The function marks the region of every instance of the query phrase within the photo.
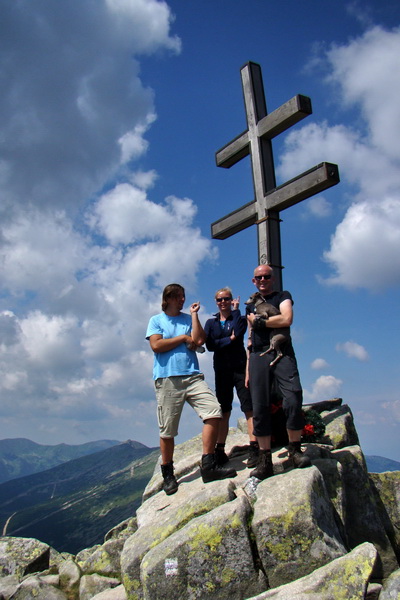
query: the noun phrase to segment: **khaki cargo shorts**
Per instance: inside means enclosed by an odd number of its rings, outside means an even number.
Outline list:
[[[160,378],[155,381],[155,390],[157,402],[157,412],[160,437],[165,438],[171,438],[178,435],[178,428],[181,414],[185,402],[187,402],[193,407],[197,414],[203,421],[213,418],[222,418],[221,408],[215,395],[204,380],[204,374],[195,374],[186,376],[175,376],[167,378]]]

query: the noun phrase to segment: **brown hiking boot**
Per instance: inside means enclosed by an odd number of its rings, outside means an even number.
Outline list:
[[[225,468],[222,466],[217,464],[215,454],[206,454],[202,455],[201,464],[201,475],[204,483],[213,481],[220,480],[227,478],[235,477],[237,474],[236,470],[231,468]]]
[[[304,454],[301,450],[301,442],[289,442],[288,449],[289,459],[290,457],[295,468],[303,468],[311,466],[311,461],[309,457]]]
[[[259,451],[260,453],[258,442],[250,442],[248,457],[246,465],[249,468],[255,467],[257,465],[259,458]]]
[[[261,481],[274,475],[271,451],[269,450],[265,450],[259,449],[259,457],[257,465],[255,469],[249,473],[251,477],[255,477]]]

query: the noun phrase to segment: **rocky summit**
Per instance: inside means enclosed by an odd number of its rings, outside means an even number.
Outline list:
[[[174,460],[179,489],[169,497],[161,490],[162,479],[159,465],[144,491],[142,504],[134,515],[111,530],[105,537],[104,543],[84,550],[75,555],[58,552],[40,540],[12,537],[0,537],[0,600],[212,600],[343,600],[368,599],[391,600],[400,598],[400,471],[369,475],[359,442],[350,408],[338,398],[304,407],[318,413],[326,429],[318,440],[303,444],[303,449],[312,462],[310,467],[295,470],[285,446],[276,447],[273,452],[274,476],[261,482],[249,476],[250,471],[246,466],[248,439],[242,422],[230,430],[226,450],[237,473],[236,478],[204,484],[200,476],[201,436],[196,437],[176,447]]]

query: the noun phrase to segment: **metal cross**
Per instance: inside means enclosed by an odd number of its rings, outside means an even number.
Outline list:
[[[269,264],[275,269],[275,289],[282,290],[282,278],[280,224],[279,212],[330,187],[339,183],[338,165],[324,162],[280,186],[276,186],[275,174],[271,139],[312,113],[310,98],[302,95],[296,96],[268,115],[260,65],[249,61],[241,69],[242,82],[248,129],[216,152],[216,165],[228,169],[250,153],[255,199],[210,225],[213,239],[225,239],[253,224],[257,224],[258,240],[258,264]]]

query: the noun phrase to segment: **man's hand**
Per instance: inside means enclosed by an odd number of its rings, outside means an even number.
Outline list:
[[[200,302],[196,302],[192,304],[191,304],[190,308],[190,312],[191,314],[196,313],[199,311],[200,307]]]
[[[186,341],[186,345],[189,350],[195,351],[197,346],[191,337],[188,336],[188,340]]]
[[[269,318],[265,315],[256,315],[253,320],[252,323],[252,329],[255,330],[260,330],[265,328],[266,326],[266,320]]]

